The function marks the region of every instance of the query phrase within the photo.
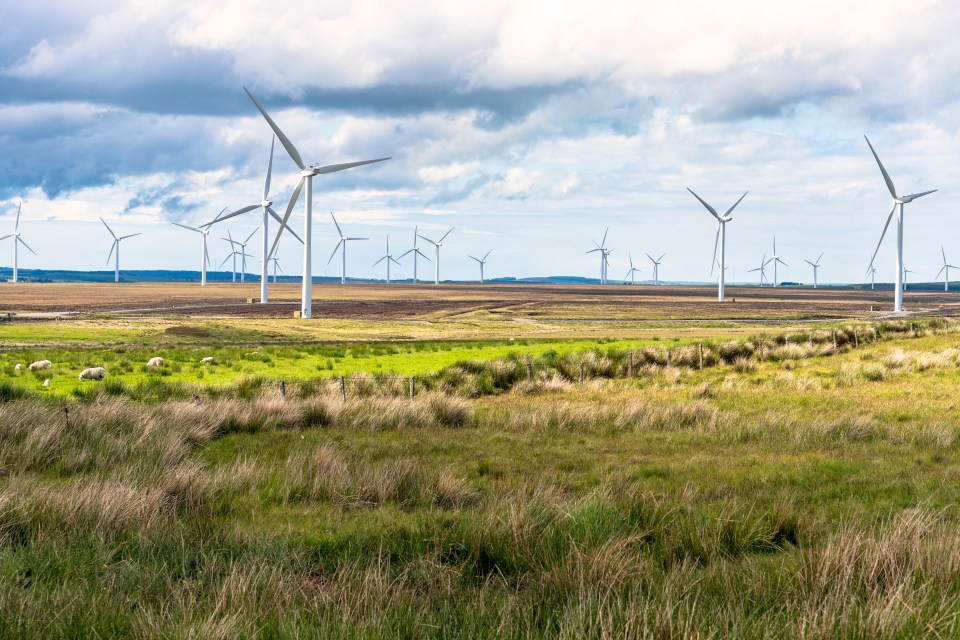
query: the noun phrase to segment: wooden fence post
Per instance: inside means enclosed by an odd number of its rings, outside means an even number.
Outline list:
[[[628,377],[633,378],[633,352],[632,350],[628,352]]]
[[[533,371],[532,362],[528,361],[527,366],[527,376],[528,382],[533,382]]]
[[[409,379],[409,395],[412,400],[415,396],[415,379],[412,375]]]
[[[341,395],[343,401],[347,400],[346,399],[345,377],[344,376],[340,376],[339,382]]]
[[[284,400],[286,397],[285,383],[282,379],[279,384],[279,388],[281,396]]]
[[[580,384],[583,384],[584,380],[584,364],[581,360],[580,364],[579,371]]]
[[[704,362],[704,358],[703,347],[702,343],[698,343],[699,361],[699,369],[703,370]]]

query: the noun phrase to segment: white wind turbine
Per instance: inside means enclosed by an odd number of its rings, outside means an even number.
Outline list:
[[[386,254],[373,264],[374,267],[381,262],[386,261],[387,272],[386,277],[386,281],[388,284],[391,282],[390,269],[390,262],[396,263],[399,267],[400,263],[395,259],[394,259],[390,251],[389,242],[389,234],[386,239]]]
[[[626,274],[624,280],[624,282],[628,276],[630,279],[631,285],[635,283],[635,279],[634,274],[642,271],[635,267],[632,261],[632,254],[628,253],[630,268]],[[656,266],[654,266],[654,271],[656,274]]]
[[[236,266],[236,259],[238,252],[236,249],[236,242],[232,240],[232,235],[228,229],[228,238],[222,238],[230,243],[231,251],[220,264],[218,268],[222,268],[225,263],[232,259],[232,278],[231,282],[236,282],[236,275],[237,271]]]
[[[813,269],[813,288],[817,288],[818,282],[818,269],[820,265],[820,261],[822,258],[823,254],[822,252],[815,262],[804,259]]]
[[[279,257],[275,256],[269,259],[273,264],[273,283],[277,283],[277,271],[283,272],[282,268],[279,267],[278,262],[278,258]]]
[[[407,254],[413,253],[414,268],[413,271],[413,281],[416,285],[418,281],[417,270],[417,256],[425,258],[428,262],[430,259],[417,248],[417,241],[418,235],[417,231],[418,227],[415,227],[414,242],[413,248],[405,252],[399,256],[399,259],[403,259]]]
[[[759,267],[757,268],[748,270],[748,272],[759,272],[760,281],[758,286],[763,287],[764,283],[767,279],[765,273],[765,268],[769,262],[766,257],[766,254],[764,253]]]
[[[440,280],[439,281],[440,273],[440,249],[445,238],[455,229],[452,226],[451,229],[441,237],[439,241],[434,241],[420,234],[419,237],[429,242],[435,246],[435,257],[436,261],[435,268],[435,284],[439,286]]]
[[[219,216],[213,223],[218,223],[254,210],[258,208],[262,209],[262,249],[263,253],[261,261],[261,303],[268,303],[268,267],[269,263],[268,238],[268,230],[269,220],[268,216],[272,216],[280,225],[281,231],[286,230],[303,245],[303,240],[288,226],[272,207],[273,202],[269,199],[272,171],[274,145],[275,137],[271,140],[271,148],[261,201],[241,208],[224,216]]]
[[[907,274],[910,273],[914,273],[915,271],[907,269],[904,265],[903,272],[903,290],[906,291],[907,289]]]
[[[654,285],[659,285],[659,268],[660,264],[666,253],[662,254],[658,259],[654,259],[648,252],[647,256],[653,264],[653,280]],[[632,260],[631,265],[632,267]]]
[[[940,273],[944,271],[944,290],[947,291],[949,290],[948,283],[949,285],[949,268],[959,268],[949,264],[946,258],[944,249],[941,244],[941,249],[943,260],[943,265],[940,270],[935,277],[939,277]]]
[[[718,295],[718,300],[722,302],[724,299],[725,271],[725,227],[726,223],[732,220],[731,213],[746,196],[746,192],[721,216],[717,211],[688,187],[688,191],[717,219],[717,231],[714,250],[713,262],[717,262],[716,258],[718,243],[720,246],[720,259],[716,266],[719,266]],[[711,277],[715,266],[712,265],[711,272]]]
[[[19,245],[22,244],[28,250],[35,255],[37,255],[27,244],[22,238],[19,229],[19,224],[22,202],[18,204],[17,216],[16,216],[14,232],[1,237],[0,240],[3,240],[12,237],[14,238],[14,257],[12,277],[12,283],[18,283],[18,254]]]
[[[288,204],[285,214],[280,222],[281,226],[268,256],[274,253],[284,229],[302,189],[306,185],[305,202],[305,217],[303,238],[304,250],[302,286],[301,318],[310,318],[312,314],[312,266],[311,259],[312,237],[312,223],[313,177],[390,159],[384,158],[318,166],[306,166],[299,153],[292,143],[280,129],[250,92],[244,87],[245,91],[281,142],[290,157],[301,170],[301,177]]]
[[[484,268],[487,258],[492,251],[492,248],[484,256],[482,260],[475,257],[471,255],[467,256],[474,260],[479,264],[480,270],[480,283],[483,284],[484,282]]]
[[[338,242],[329,259],[327,264],[328,266],[335,256],[338,250],[341,250],[342,261],[341,284],[345,284],[346,280],[346,250],[348,241],[367,240],[370,238],[360,237],[345,237],[331,210],[330,214],[340,236]]]
[[[905,288],[903,258],[903,230],[904,226],[903,211],[903,205],[923,196],[933,193],[936,189],[903,196],[898,196],[892,180],[880,160],[868,138],[864,137],[880,169],[885,182],[893,200],[893,204],[874,254],[870,262],[872,266],[894,213],[897,212],[897,241],[896,272],[894,312],[903,312],[903,299],[902,292]]]
[[[101,217],[100,219],[112,237],[113,241],[110,252],[107,259],[106,264],[109,265],[111,256],[115,256],[115,282],[119,282],[119,262],[120,242],[125,239],[141,235],[141,233],[136,233],[118,237]]]
[[[207,243],[210,232],[210,226],[213,222],[202,225],[199,227],[195,227],[175,222],[171,224],[202,234],[201,271],[201,286],[205,286],[207,279],[207,268],[211,261],[209,256]],[[218,216],[227,210],[225,206]]]
[[[241,261],[240,282],[245,283],[246,262],[246,258],[252,256],[246,253],[246,247],[252,237],[256,234],[257,230],[252,231],[243,242],[233,240],[231,235],[228,229],[228,237],[222,239],[230,242],[233,253],[227,258],[234,257],[234,273],[236,270],[236,257],[240,255]],[[240,251],[235,250],[235,246],[240,246]]]
[[[594,240],[595,248],[584,253],[588,254],[595,252],[600,252],[601,257],[600,278],[600,284],[606,284],[607,280],[607,268],[609,264],[608,259],[611,250],[606,249],[605,242],[609,231],[609,227],[606,228],[602,241],[598,244]]]
[[[875,275],[877,271],[876,267],[871,263],[868,268],[867,273],[871,278],[871,290],[875,289]]]
[[[774,235],[773,242],[773,253],[772,257],[767,261],[773,263],[774,272],[773,283],[772,282],[773,287],[777,287],[778,285],[777,264],[782,264],[785,266],[790,266],[780,259],[777,253],[776,248],[776,239]]]

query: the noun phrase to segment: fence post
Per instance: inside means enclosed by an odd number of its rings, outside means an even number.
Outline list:
[[[279,384],[279,388],[280,392],[282,398],[285,399],[286,396],[285,383],[282,379]]]
[[[765,353],[764,349],[765,345],[764,341],[762,339],[759,341],[760,353],[760,361],[764,361],[765,359]]]
[[[668,349],[667,352],[667,366],[668,368],[672,366],[672,350]]]
[[[584,364],[581,360],[579,368],[579,378],[580,384],[583,384],[584,380]]]
[[[412,375],[409,379],[409,395],[412,400],[415,396],[415,379]]]
[[[837,343],[836,330],[832,330],[832,337],[834,349],[838,349]]]
[[[343,401],[347,400],[346,399],[345,377],[344,376],[340,376],[339,382],[341,395]]]
[[[855,348],[859,348],[858,332],[856,328],[854,328],[854,338]]]
[[[628,377],[633,378],[633,352],[632,350],[628,352]]]
[[[69,409],[66,405],[65,407],[64,405],[65,428],[69,429]]]
[[[702,343],[698,343],[699,361],[699,369],[703,369],[704,364],[704,360],[703,347]]]
[[[532,362],[528,361],[527,366],[527,376],[528,382],[533,382],[533,371]]]

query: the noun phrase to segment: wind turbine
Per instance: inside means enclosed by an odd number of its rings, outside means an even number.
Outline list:
[[[279,268],[278,261],[278,257],[274,256],[268,260],[273,263],[273,283],[277,283],[277,272],[278,268],[282,273],[283,272],[282,268]]]
[[[440,254],[440,250],[443,241],[454,229],[452,226],[451,229],[441,237],[439,241],[434,241],[420,234],[419,237],[429,242],[435,246],[435,256],[436,260],[435,269],[435,284],[439,286]]]
[[[915,271],[907,269],[904,265],[903,272],[903,290],[906,291],[907,289],[907,274],[910,273],[914,273]]]
[[[903,312],[903,299],[902,292],[905,287],[903,257],[903,229],[904,225],[903,212],[903,205],[923,196],[933,193],[936,189],[903,196],[898,196],[892,180],[880,160],[877,154],[866,136],[864,137],[880,169],[885,182],[893,200],[893,204],[874,254],[870,261],[872,265],[879,249],[894,213],[897,212],[897,245],[895,295],[894,312]]]
[[[662,254],[658,259],[654,259],[648,252],[646,256],[650,259],[653,264],[653,275],[654,285],[659,285],[659,266],[662,260],[666,253]]]
[[[345,284],[346,254],[347,241],[363,240],[367,240],[370,238],[360,237],[345,237],[331,210],[330,214],[340,236],[339,240],[328,261],[328,266],[336,254],[338,250],[342,249],[341,253],[342,259],[341,284]]]
[[[773,242],[773,254],[769,261],[773,263],[774,273],[773,283],[773,287],[778,287],[778,282],[777,267],[778,263],[788,266],[785,262],[781,260],[777,254],[776,247],[776,239],[774,235]]]
[[[484,266],[488,256],[492,252],[492,248],[484,256],[482,260],[477,258],[473,256],[467,256],[479,263],[480,269],[480,283],[483,284],[484,280]]]
[[[724,302],[725,268],[725,227],[726,223],[732,220],[731,213],[746,196],[746,191],[721,217],[717,211],[688,187],[687,189],[717,220],[717,231],[714,250],[713,262],[717,262],[716,258],[718,243],[720,246],[720,259],[718,265],[712,265],[711,270],[711,277],[713,272],[714,266],[719,266],[720,271],[718,285],[718,300]]]
[[[100,219],[112,237],[113,241],[110,252],[107,259],[106,264],[109,265],[110,259],[115,253],[115,282],[119,282],[119,262],[120,242],[125,239],[141,235],[141,233],[136,233],[118,237],[101,217]]]
[[[876,267],[871,263],[868,268],[867,273],[871,278],[871,290],[875,289],[875,275],[877,271]]]
[[[35,255],[37,255],[27,244],[21,237],[19,230],[19,222],[22,204],[22,200],[18,205],[18,207],[14,231],[12,234],[8,234],[0,238],[2,240],[12,237],[14,238],[14,257],[12,279],[13,284],[18,282],[18,250],[20,243],[22,245]]]
[[[414,242],[413,248],[405,252],[398,257],[400,259],[413,252],[414,267],[413,274],[413,282],[418,283],[417,272],[417,257],[419,256],[429,261],[430,259],[417,248],[417,241],[418,235],[417,231],[418,227],[415,227]]]
[[[199,227],[195,227],[175,222],[171,224],[202,234],[201,273],[201,286],[205,286],[207,279],[207,266],[211,263],[207,246],[208,237],[210,232],[210,226],[213,222],[202,225]],[[226,206],[218,215],[218,217],[226,210]]]
[[[294,190],[281,222],[281,226],[271,249],[267,255],[272,255],[276,249],[284,229],[302,189],[306,186],[305,201],[305,217],[303,238],[304,246],[301,311],[301,318],[310,318],[312,314],[312,266],[311,262],[312,224],[313,176],[323,175],[390,159],[383,158],[327,165],[305,165],[299,153],[292,143],[280,129],[250,92],[244,87],[245,91],[281,142],[290,157],[301,170],[301,178]]]
[[[632,261],[632,255],[628,253],[630,268],[625,276],[624,281],[628,277],[630,278],[631,284],[635,284],[634,274],[640,272],[641,270],[635,267]],[[656,272],[656,265],[654,268],[654,272]]]
[[[609,227],[606,228],[602,241],[598,244],[594,240],[595,248],[586,252],[587,254],[599,251],[601,255],[600,284],[606,284],[607,280],[608,257],[611,251],[606,248],[605,243],[609,231]]]
[[[947,291],[949,290],[948,286],[949,280],[949,268],[959,268],[949,264],[946,259],[945,252],[941,244],[941,249],[943,260],[943,265],[940,270],[935,277],[939,277],[941,272],[945,272],[944,279],[944,290]]]
[[[256,229],[242,242],[232,240],[232,234],[228,231],[228,238],[221,238],[229,242],[230,242],[233,252],[230,257],[234,257],[234,273],[236,270],[236,256],[241,256],[241,263],[240,282],[245,283],[246,259],[248,257],[253,257],[246,253],[246,247],[252,237],[256,234],[257,230]],[[235,246],[240,246],[240,251],[236,251]]]
[[[391,282],[390,271],[390,263],[392,262],[400,265],[400,263],[394,258],[390,252],[389,243],[389,234],[386,239],[386,254],[373,264],[374,267],[381,262],[386,260],[387,274],[386,281],[388,284]]]
[[[223,221],[259,208],[262,210],[262,249],[263,253],[261,263],[261,304],[268,303],[268,267],[269,263],[268,240],[268,230],[269,220],[268,216],[272,216],[280,225],[281,231],[286,230],[303,245],[303,240],[287,226],[284,219],[272,209],[272,202],[269,198],[272,172],[273,154],[276,135],[271,142],[271,148],[261,201],[241,208],[224,216],[219,216],[211,224]],[[241,282],[243,282],[243,274],[241,274]]]
[[[236,257],[238,253],[235,246],[237,243],[232,240],[232,235],[228,229],[228,238],[222,238],[230,243],[231,253],[220,263],[219,267],[222,267],[226,262],[232,258],[232,282],[236,283]]]
[[[823,254],[822,252],[815,262],[804,259],[804,261],[808,263],[813,268],[813,272],[814,280],[813,288],[817,288],[818,283],[817,279],[818,269],[820,265],[820,261],[822,258]]]
[[[765,268],[769,262],[766,257],[766,254],[764,253],[759,267],[757,268],[748,270],[748,272],[759,272],[760,278],[759,286],[762,287],[764,283],[767,279],[765,273]]]

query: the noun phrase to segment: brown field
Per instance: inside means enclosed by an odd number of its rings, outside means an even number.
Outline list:
[[[344,320],[387,319],[391,320],[492,319],[564,322],[634,322],[650,320],[807,320],[874,317],[890,313],[893,291],[774,288],[728,288],[728,303],[718,304],[714,287],[595,285],[473,284],[414,285],[404,284],[315,284],[313,317]],[[202,288],[196,283],[59,283],[7,285],[0,302],[0,313],[28,314],[156,315],[202,317],[290,318],[299,305],[300,286],[292,282],[271,285],[271,304],[247,303],[248,298],[259,299],[259,284],[212,284]],[[906,292],[905,302],[909,311],[952,314],[960,309],[960,298],[955,292]]]

